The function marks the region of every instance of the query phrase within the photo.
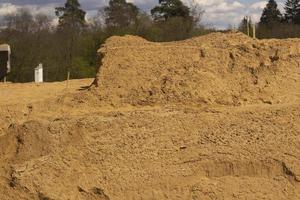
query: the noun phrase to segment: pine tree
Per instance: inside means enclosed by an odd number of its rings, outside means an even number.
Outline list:
[[[80,7],[78,0],[67,0],[64,6],[65,7],[58,7],[55,9],[55,13],[59,20],[58,28],[58,32],[61,33],[60,38],[58,38],[62,40],[62,44],[60,45],[64,46],[65,51],[64,52],[65,62],[65,66],[62,66],[61,71],[63,74],[67,72],[70,72],[74,65],[74,60],[76,56],[76,47],[79,35],[81,34],[86,22],[85,17],[86,13]]]
[[[285,21],[289,23],[298,24],[300,24],[300,0],[287,0],[287,2],[285,4]]]
[[[86,13],[80,7],[80,3],[77,1],[79,0],[67,0],[67,1],[64,6],[65,7],[57,7],[55,10],[56,16],[59,17],[59,23],[58,28],[61,29],[66,29],[77,30],[82,28],[85,24],[85,17]]]
[[[279,9],[278,8],[277,4],[275,0],[269,0],[269,1],[263,11],[262,15],[260,19],[260,24],[267,25],[272,25],[278,23],[282,21],[282,15]]]
[[[151,13],[155,20],[162,20],[166,21],[170,18],[175,17],[181,17],[185,19],[192,20],[190,9],[181,2],[183,1],[177,0],[159,0],[159,5],[155,7],[151,10]]]
[[[109,2],[109,6],[108,6],[104,8],[104,12],[106,16],[105,22],[108,27],[121,28],[127,27],[132,24],[136,21],[139,10],[134,4],[126,2],[126,0],[110,0]]]
[[[247,25],[248,21],[247,17],[244,17],[240,23],[238,29],[240,31],[246,34],[247,34]]]

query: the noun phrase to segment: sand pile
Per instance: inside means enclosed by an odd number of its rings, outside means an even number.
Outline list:
[[[113,103],[128,103],[134,105],[145,105],[174,103],[195,104],[209,104],[240,105],[258,103],[264,103],[273,104],[292,101],[299,95],[300,63],[300,39],[278,40],[254,40],[241,33],[215,33],[178,42],[158,43],[149,42],[141,38],[133,36],[117,37],[110,37],[99,51],[103,57],[101,67],[96,78],[102,99],[111,101]]]
[[[0,138],[0,199],[11,200],[19,199],[30,200],[66,200],[70,199],[89,200],[160,199],[180,200],[185,199],[230,199],[255,200],[259,199],[278,200],[300,200],[300,194],[300,136],[300,114],[299,105],[262,105],[256,106],[195,108],[183,107],[164,108],[156,107],[124,108],[110,111],[103,108],[92,107],[88,110],[77,110],[77,115],[69,115],[58,112],[56,117],[46,111],[42,115],[33,111],[31,117],[24,123],[12,124]]]
[[[299,99],[300,83],[300,40],[253,40],[239,33],[215,34],[174,43],[152,43],[140,38],[131,36],[110,38],[100,50],[103,55],[102,64],[94,83],[99,85],[89,90],[79,90],[84,86],[88,86],[93,80],[70,80],[66,89],[66,83],[28,84],[0,84],[0,109],[1,113],[0,124],[0,199],[9,200],[21,199],[28,200],[89,200],[164,199],[174,200],[191,199],[211,200],[228,199],[255,200],[259,199],[276,200],[300,200],[300,103]]]

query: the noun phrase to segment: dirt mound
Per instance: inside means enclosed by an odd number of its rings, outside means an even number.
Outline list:
[[[69,199],[96,200],[151,199],[246,199],[252,200],[261,199],[279,200],[283,199],[296,200],[300,199],[300,148],[299,128],[300,123],[299,104],[294,106],[275,106],[261,105],[257,107],[217,108],[176,108],[144,107],[132,109],[125,108],[113,111],[103,111],[104,108],[91,108],[89,113],[81,115],[82,110],[77,110],[77,116],[69,116],[58,118],[49,117],[48,121],[39,119],[39,115],[35,114],[36,118],[25,123],[11,126],[4,135],[0,136],[0,199],[51,199],[64,200]]]
[[[178,42],[158,43],[149,42],[141,38],[133,36],[115,37],[109,38],[99,51],[103,57],[101,66],[96,79],[103,100],[107,100],[113,103],[126,103],[134,105],[146,105],[176,103],[193,104],[209,104],[240,105],[258,103],[265,103],[274,104],[282,102],[293,101],[299,97],[300,77],[300,39],[278,40],[254,40],[241,33],[214,33],[206,36],[193,38],[188,40]]]
[[[26,84],[0,84],[0,109],[1,113],[0,124],[0,199],[9,200],[21,199],[28,200],[65,200],[69,199],[90,200],[155,199],[239,199],[300,200],[300,108],[299,93],[300,73],[299,64],[300,55],[299,40],[253,40],[239,33],[215,33],[206,36],[178,42],[164,43],[152,43],[138,37],[131,36],[110,38],[100,50],[103,56],[102,65],[94,82],[98,86],[86,91],[93,79],[81,80],[72,80],[68,83]]]

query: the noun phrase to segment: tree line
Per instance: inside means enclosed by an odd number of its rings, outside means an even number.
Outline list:
[[[25,9],[19,9],[16,13],[5,16],[1,23],[0,34],[0,43],[7,43],[11,45],[12,49],[12,71],[8,78],[9,81],[16,82],[29,82],[34,80],[34,68],[41,62],[44,67],[44,81],[61,81],[66,79],[68,71],[71,73],[71,78],[81,78],[94,77],[98,67],[100,59],[97,54],[97,50],[106,39],[113,35],[121,35],[130,34],[140,36],[148,40],[161,42],[168,41],[180,40],[209,33],[216,30],[206,27],[200,24],[204,11],[198,5],[195,0],[190,0],[185,4],[180,0],[159,0],[156,6],[152,9],[150,13],[145,12],[132,3],[122,0],[110,0],[107,6],[99,9],[98,14],[91,19],[87,19],[86,14],[77,0],[66,0],[65,4],[61,7],[54,8],[55,15],[58,22],[53,24],[54,17],[42,14],[36,14],[34,15]],[[257,36],[260,38],[275,38],[300,37],[300,19],[299,15],[300,11],[300,0],[287,0],[285,7],[285,14],[281,13],[275,0],[269,0],[262,14],[260,21],[257,25]],[[246,32],[246,19],[244,19],[239,26],[240,31]]]
[[[263,11],[259,22],[256,26],[258,38],[287,38],[300,37],[300,0],[286,0],[284,7],[284,14],[279,10],[277,2],[274,0],[269,0],[265,7]],[[245,17],[242,21],[239,27],[239,30],[247,34],[247,18]]]
[[[99,60],[96,51],[106,39],[113,35],[120,35],[131,34],[140,36],[152,41],[165,41],[180,40],[212,31],[203,27],[200,23],[203,10],[192,0],[190,2],[188,7],[179,0],[159,0],[158,4],[151,11],[150,15],[140,9],[135,5],[124,0],[110,0],[108,6],[100,9],[97,15],[92,18],[87,20],[86,13],[82,8],[78,0],[66,0],[64,6],[55,8],[55,14],[58,20],[58,24],[53,26],[53,17],[42,14],[33,15],[27,9],[20,9],[15,14],[7,15],[2,22],[2,28],[0,32],[0,42],[10,44],[12,48],[12,71],[8,78],[9,81],[16,82],[29,82],[34,80],[34,68],[41,62],[44,67],[44,81],[61,81],[66,79],[68,71],[71,73],[71,78],[79,78],[94,77],[96,72]]]

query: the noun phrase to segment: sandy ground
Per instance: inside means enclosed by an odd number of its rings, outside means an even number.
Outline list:
[[[10,110],[3,117],[8,118],[1,123],[2,132],[0,139],[0,199],[254,199],[292,199],[296,200],[300,198],[300,132],[299,104],[268,105],[264,104],[239,107],[209,106],[189,107],[185,106],[141,107],[132,107],[112,108],[97,106],[92,108],[81,103],[74,107],[62,102],[59,110],[55,104],[59,96],[89,92],[76,90],[89,84],[91,80],[70,81],[70,90],[65,90],[65,83],[55,83],[38,85],[32,84],[0,84],[1,96],[1,111]]]
[[[98,87],[93,87],[88,90],[80,90],[92,83],[93,79],[71,80],[66,90],[66,82],[39,84],[0,84],[0,199],[7,200],[23,199],[49,200],[67,200],[72,199],[93,200],[155,199],[244,200],[300,200],[300,134],[299,67],[300,51],[296,47],[300,44],[298,40],[278,41],[261,41],[247,40],[241,34],[225,35],[218,34],[176,43],[154,44],[135,37],[111,38],[101,50],[105,58],[96,79]],[[176,45],[185,46],[191,44],[185,51],[174,52]],[[143,49],[146,56],[139,53],[141,49],[128,48],[133,44]],[[280,46],[289,53],[275,53]],[[237,38],[230,43],[226,43],[228,38]],[[219,52],[220,60],[217,61],[215,52]],[[223,40],[228,52],[221,44],[219,40]],[[194,47],[197,42],[204,47]],[[153,46],[160,46],[157,52]]]
[[[83,79],[79,81],[70,81],[69,84],[67,82],[47,83],[35,84],[37,83],[26,83],[28,84],[15,83],[13,84],[9,82],[5,83],[0,83],[1,94],[0,99],[0,105],[14,105],[22,103],[28,104],[48,99],[55,98],[67,92],[74,92],[82,87],[89,86],[93,79]]]

